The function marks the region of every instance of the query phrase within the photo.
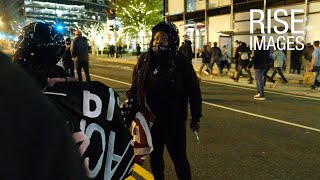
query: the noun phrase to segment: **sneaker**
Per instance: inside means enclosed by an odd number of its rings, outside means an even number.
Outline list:
[[[266,98],[265,97],[260,95],[261,96],[254,97],[255,100],[265,100]]]
[[[248,81],[248,84],[253,84],[253,83],[252,79],[251,81]]]
[[[261,96],[260,95],[260,93],[259,93],[255,95],[254,98]]]
[[[204,71],[205,74],[209,75],[209,72],[208,71]]]
[[[288,83],[287,79],[286,81],[282,81],[282,84],[284,84]]]

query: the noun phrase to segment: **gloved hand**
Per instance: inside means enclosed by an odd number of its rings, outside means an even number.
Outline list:
[[[130,128],[131,124],[135,117],[135,115],[138,111],[139,110],[137,100],[137,98],[130,98],[128,99],[120,105],[120,109],[122,114],[124,118],[125,124],[126,124],[128,128],[129,126]]]
[[[200,126],[200,121],[198,120],[191,120],[190,125],[191,130],[194,132],[195,131],[199,132]]]

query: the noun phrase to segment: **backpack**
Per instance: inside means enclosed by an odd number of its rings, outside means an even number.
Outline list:
[[[248,60],[249,58],[248,53],[246,52],[241,52],[240,55],[241,60]]]

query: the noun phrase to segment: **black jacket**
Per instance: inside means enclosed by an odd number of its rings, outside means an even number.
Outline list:
[[[144,81],[146,85],[146,94],[145,94],[147,102],[152,112],[153,112],[157,119],[157,121],[174,123],[172,122],[183,122],[187,120],[188,102],[190,103],[191,115],[192,121],[199,121],[201,116],[202,106],[202,99],[198,79],[191,63],[181,52],[177,52],[173,55],[174,69],[173,73],[169,73],[169,61],[165,59],[158,59],[154,56],[150,56],[150,63],[148,66],[148,70],[147,77]],[[137,64],[134,69],[132,77],[132,86],[127,93],[128,98],[137,96],[138,88],[138,82],[141,80],[139,75],[143,66],[145,66],[147,55],[143,54],[139,59]]]
[[[184,55],[188,57],[189,60],[192,60],[192,49],[191,44],[193,43],[189,40],[185,40],[184,43],[183,47],[182,47],[181,51]]]
[[[266,69],[270,63],[270,59],[269,54],[270,52],[267,50],[255,50],[254,53],[254,55],[248,66],[250,67],[248,68],[254,67],[254,69]]]

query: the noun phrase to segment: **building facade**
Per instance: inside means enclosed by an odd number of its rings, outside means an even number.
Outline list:
[[[289,16],[285,17],[283,14],[278,17],[287,22],[290,28],[286,36],[291,36],[291,21],[290,17],[291,9],[303,9],[304,13],[296,13],[294,18],[301,19],[305,19],[304,23],[295,23],[295,30],[304,31],[300,34],[295,34],[295,36],[300,35],[304,37],[304,42],[307,43],[320,39],[320,25],[319,21],[320,17],[320,0],[164,0],[164,13],[166,20],[172,21],[178,26],[180,33],[180,38],[182,38],[183,34],[189,34],[194,46],[194,51],[198,51],[197,49],[210,42],[218,42],[221,48],[224,45],[228,45],[230,54],[235,40],[238,40],[249,44],[250,38],[250,9],[261,9],[266,16],[269,8],[271,15],[270,21],[273,26],[281,27],[284,25],[276,21],[275,22],[273,13],[278,9],[283,9],[287,11]],[[277,37],[279,34],[272,32],[263,35]],[[260,27],[256,23],[253,30],[258,31]],[[265,28],[268,24],[267,18],[263,22]],[[255,14],[254,19],[259,19]]]
[[[109,0],[11,0],[9,1],[5,1],[2,5],[5,13],[3,18],[6,26],[5,29],[10,32],[14,34],[14,32],[18,33],[19,29],[25,25],[31,22],[39,20],[45,21],[51,23],[57,24],[59,28],[64,35],[70,35],[76,29],[84,24],[96,23],[101,22],[106,22],[108,15],[108,11],[110,8],[110,4]]]

